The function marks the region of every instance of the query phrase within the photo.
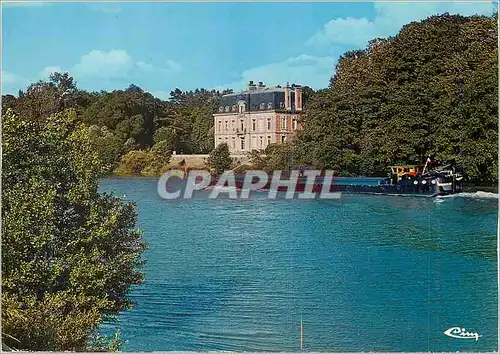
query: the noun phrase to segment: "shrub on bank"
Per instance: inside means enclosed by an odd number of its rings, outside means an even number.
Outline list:
[[[141,175],[152,176],[159,175],[167,170],[171,155],[170,147],[163,141],[158,143],[150,150],[134,150],[130,151],[122,157],[117,167],[114,171],[115,174],[120,175]]]
[[[231,166],[233,161],[230,155],[229,149],[227,143],[222,143],[212,150],[207,159],[207,164],[210,169],[216,174],[220,174],[224,172],[224,170],[228,170]]]
[[[92,344],[98,336],[99,326],[104,319],[112,320],[113,316],[133,305],[127,294],[130,286],[142,282],[143,276],[137,269],[143,264],[140,255],[146,247],[140,232],[134,228],[137,216],[133,203],[123,203],[121,199],[98,192],[98,182],[105,174],[106,170],[98,154],[94,151],[89,131],[77,123],[75,111],[62,112],[47,118],[28,119],[9,110],[3,115],[2,134],[3,158],[2,183],[2,347],[34,351],[93,351]],[[100,338],[99,345],[109,350],[116,348],[116,340],[111,348]]]
[[[149,151],[139,150],[130,151],[122,157],[117,167],[114,171],[115,174],[126,175],[139,175],[145,168],[151,164],[152,160],[152,155]]]

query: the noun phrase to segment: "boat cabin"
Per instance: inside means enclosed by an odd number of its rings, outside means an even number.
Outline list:
[[[404,177],[402,176],[416,176],[422,173],[424,166],[422,165],[397,165],[393,166],[387,166],[391,169],[391,173],[394,178],[396,183]]]

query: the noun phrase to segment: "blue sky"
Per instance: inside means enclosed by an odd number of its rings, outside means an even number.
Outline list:
[[[466,2],[431,3],[361,2],[343,3],[92,3],[2,3],[2,93],[16,94],[30,83],[47,77],[52,71],[68,71],[77,81],[79,87],[88,90],[105,90],[122,89],[133,83],[161,98],[168,98],[170,91],[177,87],[184,90],[199,88],[225,88],[242,89],[250,79],[272,85],[294,82],[318,89],[327,86],[338,57],[348,50],[364,47],[371,38],[395,35],[405,23],[443,12],[458,13],[463,15],[480,14],[492,15],[494,9],[492,2]]]

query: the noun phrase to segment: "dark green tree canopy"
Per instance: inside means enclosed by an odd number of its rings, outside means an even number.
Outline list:
[[[367,48],[346,53],[340,57],[329,87],[312,94],[303,127],[296,143],[296,154],[309,164],[324,168],[333,168],[346,175],[384,175],[387,165],[399,163],[423,163],[428,156],[442,163],[453,161],[462,166],[469,181],[497,181],[497,141],[498,96],[497,23],[494,18],[479,16],[466,17],[444,14],[406,25],[394,38],[372,40]],[[462,93],[461,113],[459,109],[460,89]]]
[[[231,159],[228,146],[226,143],[222,143],[212,150],[207,159],[208,166],[212,169],[215,174],[219,175],[230,168],[232,163],[232,159]]]
[[[35,120],[16,115],[11,109],[3,114],[2,139],[3,151],[2,186],[2,331],[15,338],[4,337],[9,346],[30,350],[85,350],[103,318],[115,314],[131,305],[127,295],[129,287],[142,281],[142,274],[137,270],[143,263],[140,257],[145,245],[140,232],[135,229],[136,215],[133,204],[125,204],[118,198],[97,193],[98,180],[105,172],[98,155],[93,149],[89,129],[78,122],[75,109]]]

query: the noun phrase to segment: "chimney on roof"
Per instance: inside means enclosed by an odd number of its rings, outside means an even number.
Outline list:
[[[262,81],[259,81],[258,86],[260,88],[266,87],[265,86],[265,84],[264,86]]]
[[[256,86],[252,80],[250,81],[249,82],[248,89],[251,90],[255,90],[257,86]]]
[[[294,86],[295,96],[294,94],[295,102],[295,110],[298,111],[302,111],[303,106],[302,97],[302,89],[300,85],[296,85]]]
[[[284,94],[284,100],[285,98],[284,106],[287,111],[291,110],[291,92],[290,87],[288,81],[286,87],[285,85]]]

